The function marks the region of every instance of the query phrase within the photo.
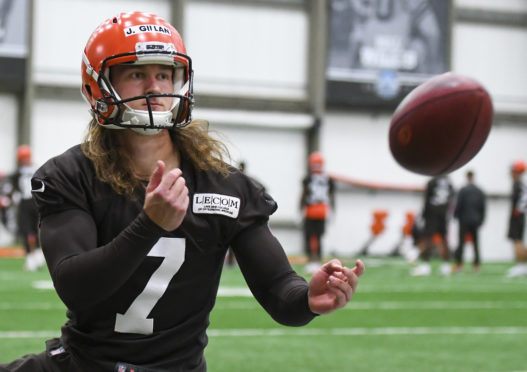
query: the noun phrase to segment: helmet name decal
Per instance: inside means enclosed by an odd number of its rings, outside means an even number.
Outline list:
[[[240,199],[236,197],[212,193],[201,193],[199,194],[195,194],[193,198],[193,213],[200,214],[218,214],[233,218],[237,218],[239,213],[240,205]]]
[[[158,25],[135,25],[137,26],[132,26],[124,29],[124,32],[126,37],[141,33],[148,33],[146,32],[155,33],[159,33],[167,35],[171,35],[170,29],[169,28]]]

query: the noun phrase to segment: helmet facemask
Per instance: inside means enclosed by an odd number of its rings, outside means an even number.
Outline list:
[[[104,121],[106,126],[112,128],[129,128],[141,134],[155,134],[164,129],[172,129],[186,126],[191,120],[191,108],[193,101],[191,60],[188,56],[174,51],[169,47],[160,43],[146,43],[142,46],[139,42],[136,48],[136,52],[124,53],[108,57],[103,62],[97,78],[97,84],[103,96],[98,99],[93,113]],[[173,93],[154,93],[122,99],[111,82],[111,67],[120,64],[158,64],[171,66],[173,70]],[[172,97],[172,105],[168,111],[156,111],[152,109],[151,100],[155,98],[163,98]],[[146,100],[147,110],[132,109],[127,103],[139,100]],[[164,50],[143,50],[158,47]]]

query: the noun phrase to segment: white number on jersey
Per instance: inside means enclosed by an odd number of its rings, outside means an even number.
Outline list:
[[[128,309],[124,314],[116,313],[115,331],[121,333],[153,334],[154,325],[154,319],[147,317],[166,290],[169,283],[179,270],[184,262],[185,252],[185,238],[160,238],[158,242],[151,249],[148,256],[163,257],[165,258],[157,270],[155,271],[144,289],[132,303]]]

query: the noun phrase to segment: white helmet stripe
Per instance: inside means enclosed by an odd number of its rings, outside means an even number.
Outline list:
[[[95,80],[97,81],[98,77],[98,75],[96,71],[94,70],[89,61],[88,58],[84,52],[83,51],[82,58],[82,59],[86,66],[86,73],[90,76]]]

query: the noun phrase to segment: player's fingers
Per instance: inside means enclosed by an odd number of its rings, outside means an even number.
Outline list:
[[[337,259],[333,259],[331,260],[322,266],[322,270],[324,270],[327,274],[331,274],[336,271],[341,271],[343,266],[342,267],[342,263]]]
[[[186,182],[183,177],[179,177],[175,182],[170,190],[171,194],[170,198],[172,203],[175,207],[188,205],[188,196],[189,192],[186,186]]]
[[[328,282],[332,284],[330,287],[339,291],[337,292],[333,292],[341,298],[343,294],[346,303],[350,301],[358,286],[359,278],[365,271],[365,266],[361,260],[357,260],[355,266],[351,269],[342,265],[338,259],[333,259],[323,266],[323,270],[329,275]]]
[[[154,189],[158,187],[162,179],[165,168],[165,164],[163,161],[159,160],[158,162],[157,160],[157,166],[150,178],[148,185],[147,184],[146,192],[150,192],[154,190]]]
[[[164,175],[158,187],[161,190],[171,190],[176,183],[177,180],[181,177],[182,173],[182,171],[178,168],[174,168]]]
[[[359,259],[357,260],[356,261],[356,265],[352,270],[359,278],[365,271],[365,266],[363,262]]]
[[[183,193],[188,192],[188,190],[186,186],[186,179],[181,176],[179,176],[175,181],[173,185],[172,186],[173,192],[178,196],[179,196]]]
[[[353,294],[353,290],[350,284],[347,280],[343,280],[332,274],[328,279],[327,285],[329,290],[335,295],[336,299],[336,304],[337,308],[342,307],[350,301]]]
[[[350,269],[346,267],[344,267],[342,273],[347,277],[348,281],[349,284],[352,290],[352,295],[357,289],[359,280],[359,276],[355,273],[356,266],[352,269]]]

